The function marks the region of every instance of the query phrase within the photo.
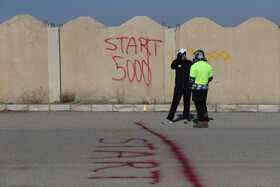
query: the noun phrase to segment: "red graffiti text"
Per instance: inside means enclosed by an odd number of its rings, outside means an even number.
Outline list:
[[[113,77],[112,79],[116,81],[121,81],[126,78],[132,83],[135,79],[139,84],[143,80],[147,86],[151,86],[152,76],[150,65],[150,56],[157,56],[158,44],[163,40],[152,39],[141,37],[136,39],[133,37],[120,37],[116,38],[108,38],[104,40],[107,45],[106,50],[111,51],[119,51],[121,55],[117,55],[111,56],[114,62],[116,67],[116,69],[121,76],[119,77]],[[133,59],[127,59],[122,55],[134,55],[137,57]],[[137,56],[141,53],[146,55],[145,59],[138,59]]]
[[[160,178],[160,171],[156,169],[160,164],[156,161],[150,160],[152,156],[157,155],[151,151],[155,149],[153,144],[149,142],[145,139],[139,138],[130,138],[120,142],[109,142],[102,139],[98,140],[102,145],[96,147],[99,149],[94,151],[94,152],[107,154],[109,156],[95,157],[91,157],[95,160],[102,159],[102,161],[98,162],[93,162],[93,164],[97,165],[101,164],[102,166],[91,171],[97,173],[101,171],[98,176],[89,177],[89,179],[151,179],[150,184],[155,184],[159,182]],[[106,172],[102,173],[103,170],[108,170],[114,168],[122,169],[127,167],[140,170],[144,173],[139,176],[132,176],[122,175],[122,171],[118,172],[118,175],[110,176],[106,175]],[[122,161],[121,158],[132,159],[128,161]],[[149,158],[149,160],[143,160],[139,161],[139,157],[144,159]],[[130,151],[132,147],[134,151]],[[132,160],[135,158],[137,161]],[[115,150],[109,150],[113,148]]]

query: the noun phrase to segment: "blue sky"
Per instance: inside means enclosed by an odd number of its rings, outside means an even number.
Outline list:
[[[135,16],[147,16],[159,23],[165,22],[167,26],[174,27],[178,24],[182,24],[195,17],[207,17],[213,21],[225,27],[234,27],[247,20],[253,17],[263,17],[280,26],[280,0],[0,0],[0,23],[1,23],[18,14],[29,14],[43,22],[46,20],[50,23],[54,23],[57,27],[60,24],[64,24],[71,20],[75,19],[81,16],[89,16],[107,26],[118,26],[127,21]]]

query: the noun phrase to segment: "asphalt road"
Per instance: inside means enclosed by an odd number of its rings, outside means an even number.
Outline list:
[[[0,186],[81,186],[112,186],[116,187],[133,186],[206,186],[212,187],[223,186],[227,187],[271,186],[280,186],[280,113],[209,113],[211,119],[208,129],[192,129],[193,121],[186,125],[180,119],[171,125],[164,125],[160,122],[167,116],[167,112],[31,112],[25,113],[0,113]]]

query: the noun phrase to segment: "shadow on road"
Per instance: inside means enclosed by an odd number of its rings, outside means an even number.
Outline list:
[[[194,123],[198,123],[198,119],[196,114],[189,114],[188,121],[193,121]],[[176,119],[172,121],[175,123],[179,121],[183,120],[183,114],[178,114]],[[209,121],[215,120],[214,119],[209,117],[209,119],[208,117]]]

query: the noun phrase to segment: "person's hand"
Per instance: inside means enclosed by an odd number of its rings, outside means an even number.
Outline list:
[[[178,53],[177,56],[178,59],[181,59],[182,58],[182,54],[180,53]]]

